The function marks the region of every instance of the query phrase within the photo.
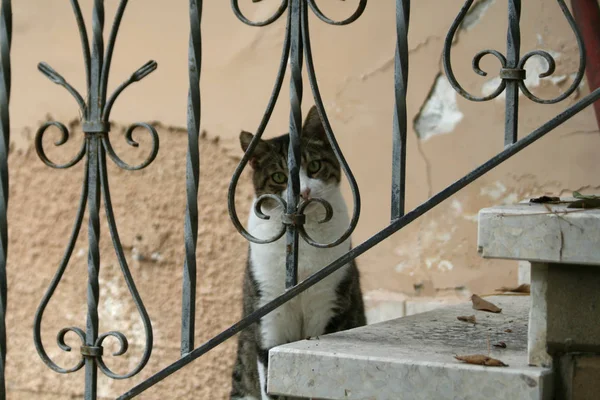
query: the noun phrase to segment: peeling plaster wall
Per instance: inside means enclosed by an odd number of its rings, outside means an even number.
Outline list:
[[[9,336],[8,379],[11,399],[50,399],[81,395],[83,374],[60,376],[47,369],[35,354],[30,337],[32,316],[64,250],[78,195],[80,170],[53,171],[36,159],[31,143],[39,122],[48,112],[64,123],[78,116],[77,106],[64,91],[48,82],[36,69],[37,61],[45,60],[80,89],[84,83],[78,35],[68,2],[32,0],[14,4],[12,123],[9,289]],[[121,125],[134,121],[160,120],[161,150],[155,163],[145,171],[126,174],[111,167],[111,181],[120,231],[135,277],[154,323],[156,350],[149,365],[141,375],[127,382],[100,379],[101,398],[109,399],[178,358],[181,269],[183,261],[184,170],[185,134],[164,126],[185,126],[187,91],[187,2],[130,1],[113,59],[112,88],[148,59],[157,59],[160,68],[151,77],[124,93],[114,108],[113,119]],[[563,126],[451,198],[359,259],[367,300],[384,308],[370,310],[376,315],[394,302],[410,309],[404,299],[492,292],[496,287],[517,283],[517,263],[480,260],[476,250],[477,213],[481,208],[543,194],[568,195],[574,190],[599,192],[598,164],[600,133],[589,108]],[[226,187],[240,153],[236,139],[240,129],[256,130],[269,97],[278,64],[284,30],[284,20],[264,28],[250,28],[236,21],[226,1],[204,2],[203,125],[209,136],[201,142],[202,159],[197,339],[201,343],[237,319],[246,243],[231,227],[225,205]],[[389,223],[393,96],[394,2],[370,1],[362,18],[349,27],[332,27],[310,17],[314,56],[321,90],[334,131],[361,187],[363,212],[352,242],[360,243]],[[419,0],[412,3],[409,45],[410,51],[407,209],[413,208],[503,149],[504,107],[502,99],[474,104],[451,92],[439,61],[446,32],[464,2],[456,0]],[[538,96],[555,97],[571,83],[578,62],[576,42],[555,1],[529,0],[522,6],[522,54],[540,47],[557,56],[557,71],[552,78],[541,80],[536,75],[547,68],[543,60],[532,58],[527,65],[529,86]],[[454,43],[452,57],[455,73],[466,90],[479,95],[498,83],[494,77],[500,66],[493,57],[485,57],[480,66],[490,74],[482,78],[471,71],[471,60],[479,50],[506,48],[506,1],[483,0],[476,4]],[[145,399],[225,399],[229,388],[229,371],[235,347],[231,341],[141,397]],[[133,364],[140,353],[139,323],[127,296],[103,228],[102,325],[108,329],[125,329],[132,339],[133,356],[116,362],[118,368]],[[43,326],[46,343],[51,346],[57,329],[85,321],[85,239],[77,247],[69,274],[59,287]],[[583,84],[576,94],[558,105],[536,105],[521,95],[520,137],[547,121],[589,91]],[[285,84],[266,136],[273,136],[287,131],[290,92]],[[357,1],[322,2],[321,9],[335,19],[352,13]],[[270,0],[242,6],[249,17],[262,19],[278,6],[279,1]],[[248,206],[250,191],[247,179],[240,188],[240,210]],[[65,159],[77,148],[66,145],[51,153]],[[107,22],[119,2],[107,0]],[[91,1],[81,1],[85,16],[91,16]],[[313,103],[307,86],[303,105],[306,109]],[[53,355],[73,361],[52,346]],[[119,149],[128,156],[133,150],[124,146]]]

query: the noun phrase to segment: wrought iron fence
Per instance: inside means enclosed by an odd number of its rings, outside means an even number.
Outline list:
[[[367,5],[367,0],[358,0],[358,5],[352,16],[340,21],[332,20],[321,11],[316,0],[283,0],[273,15],[262,21],[251,21],[242,12],[238,0],[231,0],[232,10],[239,20],[250,26],[265,27],[286,15],[287,24],[279,67],[270,99],[255,136],[232,177],[228,197],[230,215],[234,225],[247,240],[257,243],[269,243],[286,237],[286,292],[198,347],[194,345],[196,288],[196,246],[198,235],[199,142],[201,98],[199,85],[202,59],[202,0],[190,0],[189,87],[188,102],[187,205],[184,223],[185,258],[184,262],[181,337],[181,358],[122,395],[118,399],[131,399],[164,379],[320,281],[427,212],[443,201],[569,119],[581,110],[600,99],[600,89],[595,90],[526,136],[518,138],[519,91],[535,102],[545,104],[557,103],[571,95],[581,83],[585,67],[585,51],[581,36],[564,0],[556,0],[574,32],[579,48],[579,69],[571,86],[555,99],[539,99],[525,85],[525,64],[532,56],[544,57],[549,69],[539,76],[546,77],[554,74],[555,62],[550,53],[538,49],[520,57],[520,0],[508,0],[507,55],[495,50],[482,50],[473,58],[473,70],[480,75],[487,75],[480,67],[480,60],[488,54],[499,59],[501,84],[490,94],[479,98],[465,91],[454,76],[450,54],[454,36],[476,0],[467,0],[450,29],[444,45],[443,64],[450,83],[463,97],[473,101],[488,101],[506,92],[505,149],[409,212],[405,212],[406,145],[407,138],[408,30],[410,10],[410,0],[396,0],[397,42],[395,54],[395,105],[393,110],[392,149],[391,222],[387,227],[302,282],[298,282],[298,245],[301,239],[313,247],[324,248],[336,246],[348,238],[356,226],[360,213],[360,196],[358,186],[337,142],[322,101],[312,56],[309,17],[311,11],[322,22],[332,25],[347,25],[359,19]],[[129,0],[120,1],[106,47],[103,39],[104,0],[94,0],[91,45],[78,1],[70,0],[79,29],[85,64],[87,94],[85,98],[57,72],[44,62],[39,64],[38,69],[53,82],[63,87],[74,97],[82,112],[85,141],[78,153],[68,163],[58,164],[48,158],[43,147],[43,136],[49,127],[58,128],[63,137],[55,144],[60,147],[70,139],[66,125],[54,120],[41,125],[35,138],[35,146],[40,159],[51,168],[71,168],[85,158],[80,202],[71,236],[58,269],[34,317],[34,341],[40,357],[54,371],[65,374],[85,368],[85,399],[95,399],[98,370],[112,379],[127,379],[141,372],[151,355],[153,341],[151,321],[135,286],[120,241],[112,208],[107,169],[107,157],[124,170],[138,170],[151,165],[159,150],[159,138],[155,129],[147,123],[135,123],[126,131],[125,138],[129,145],[138,146],[132,135],[134,130],[142,128],[150,134],[152,145],[148,156],[141,164],[131,165],[122,160],[111,146],[109,116],[116,99],[131,84],[141,80],[157,68],[156,62],[150,61],[135,72],[108,97],[107,90],[112,57],[121,21]],[[334,211],[326,200],[317,198],[300,202],[299,165],[300,156],[301,104],[304,84],[302,75],[304,64],[317,109],[330,143],[350,184],[354,205],[351,221],[345,233],[332,243],[318,243],[304,229],[304,211],[309,204],[318,203],[326,210],[322,224],[330,220]],[[247,231],[238,218],[235,207],[236,188],[240,177],[269,122],[283,84],[288,62],[291,69],[288,167],[290,172],[286,198],[266,194],[256,200],[254,210],[259,218],[269,218],[260,212],[260,206],[267,198],[278,202],[285,210],[280,231],[273,238],[259,239]],[[98,330],[100,205],[101,197],[104,203],[110,234],[124,278],[143,322],[146,340],[144,353],[138,363],[130,372],[120,375],[110,370],[103,360],[103,342],[109,335],[120,341],[120,349],[113,356],[123,355],[128,349],[127,337],[118,331],[102,333]],[[57,342],[62,351],[72,350],[63,340],[69,331],[81,338],[81,360],[72,368],[62,368],[50,359],[41,340],[41,324],[45,309],[66,269],[82,224],[86,206],[88,211],[88,307],[86,328],[70,327],[58,331]],[[5,398],[4,370],[7,350],[5,321],[7,288],[6,281],[9,120],[8,107],[10,91],[11,0],[2,0],[0,24],[0,116],[1,120],[0,165],[0,398]]]

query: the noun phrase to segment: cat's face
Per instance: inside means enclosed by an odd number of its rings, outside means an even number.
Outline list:
[[[328,141],[316,108],[312,107],[304,123],[301,134],[301,151],[300,190],[301,198],[305,200],[312,198],[327,198],[330,191],[339,186],[341,173],[339,164]],[[261,140],[254,150],[250,163],[253,169],[253,181],[256,197],[266,194],[276,194],[284,198],[289,175],[287,165],[289,133],[269,140]],[[241,148],[246,151],[253,136],[250,132],[241,132],[240,137]]]

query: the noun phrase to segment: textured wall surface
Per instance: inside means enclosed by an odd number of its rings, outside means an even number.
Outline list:
[[[178,358],[185,193],[185,132],[170,126],[185,126],[187,91],[187,2],[130,1],[114,56],[111,88],[150,58],[157,60],[160,68],[153,76],[126,92],[114,107],[114,143],[122,153],[134,158],[149,147],[133,150],[124,144],[121,126],[134,121],[160,121],[161,149],[155,162],[144,171],[128,173],[109,165],[115,214],[131,269],[154,324],[156,349],[149,364],[139,377],[123,382],[100,378],[99,391],[103,398],[110,399]],[[32,0],[14,4],[12,135],[9,271],[9,337],[8,380],[11,399],[50,399],[79,398],[83,390],[83,373],[63,377],[47,369],[34,350],[31,331],[34,311],[55,270],[68,239],[80,189],[81,166],[65,171],[50,170],[37,159],[32,142],[37,126],[48,114],[65,123],[78,116],[76,103],[36,71],[37,61],[45,60],[80,89],[85,82],[78,35],[68,2]],[[563,126],[456,195],[359,259],[364,288],[371,305],[383,305],[380,316],[428,309],[431,303],[419,303],[417,299],[490,292],[499,286],[517,283],[516,263],[480,260],[476,247],[477,211],[483,207],[514,202],[538,194],[570,195],[572,190],[592,191],[600,189],[597,170],[600,134],[589,108]],[[240,129],[256,130],[271,90],[283,40],[284,20],[265,28],[248,28],[236,20],[226,1],[208,1],[204,11],[203,128],[209,133],[201,142],[201,175],[197,344],[235,322],[239,315],[241,274],[246,256],[246,243],[230,224],[226,208],[226,189],[240,154],[237,138]],[[393,107],[394,1],[371,0],[362,18],[349,27],[330,27],[311,17],[314,56],[322,94],[335,132],[362,190],[363,214],[352,242],[359,243],[385,226],[389,220],[392,113]],[[504,99],[472,104],[454,93],[443,74],[440,59],[445,34],[463,2],[459,0],[413,0],[410,34],[409,123],[407,205],[409,210],[503,149]],[[554,97],[571,83],[578,61],[576,42],[555,1],[533,0],[523,2],[522,53],[538,48],[551,50],[558,62],[554,77],[542,80],[537,77],[546,65],[534,58],[527,65],[529,87],[541,96]],[[461,30],[453,47],[454,70],[465,88],[476,94],[492,91],[499,66],[493,58],[481,62],[489,76],[480,78],[469,68],[474,54],[486,48],[506,51],[506,1],[480,0]],[[144,399],[224,399],[229,389],[229,371],[235,347],[231,340],[140,397]],[[131,357],[108,362],[116,368],[134,364],[142,350],[141,325],[116,264],[106,225],[102,225],[101,330],[120,329],[132,339]],[[55,346],[55,334],[61,328],[85,323],[86,234],[81,235],[69,269],[49,306],[43,328],[45,344],[58,359],[73,364],[75,355],[66,355]],[[563,104],[538,106],[521,95],[520,133],[522,137],[589,92],[585,84]],[[287,131],[289,105],[287,83],[266,134],[271,137]],[[357,0],[342,2],[321,1],[323,10],[335,18],[350,14]],[[248,16],[265,17],[280,1],[267,0],[257,5],[243,3]],[[82,139],[80,131],[71,144],[56,149],[48,142],[49,154],[64,160],[73,155]],[[252,194],[247,179],[239,187],[239,210],[247,210]],[[107,0],[107,22],[119,2]],[[81,1],[85,16],[91,16],[91,1]],[[305,110],[313,103],[307,87],[304,104]],[[384,309],[396,305],[403,311]]]

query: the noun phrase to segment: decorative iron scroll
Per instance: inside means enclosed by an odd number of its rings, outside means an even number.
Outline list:
[[[468,13],[475,0],[467,0],[452,25],[445,40],[443,56],[443,64],[449,81],[452,86],[460,95],[469,100],[479,102],[488,101],[497,97],[506,90],[505,141],[506,146],[514,144],[518,138],[518,126],[519,90],[532,101],[542,104],[555,104],[569,97],[579,86],[584,76],[586,61],[585,49],[581,35],[575,21],[564,0],[556,0],[575,35],[577,41],[579,53],[579,68],[572,83],[562,94],[552,99],[542,99],[532,93],[527,87],[525,83],[526,74],[525,65],[528,60],[535,56],[544,58],[548,64],[548,69],[539,75],[540,78],[548,77],[555,73],[556,63],[554,58],[549,52],[542,50],[534,50],[520,57],[520,30],[521,0],[508,0],[508,17],[507,56],[496,50],[484,50],[477,53],[473,58],[472,67],[475,73],[481,76],[487,76],[487,73],[480,68],[480,62],[485,55],[492,55],[497,58],[501,66],[500,74],[501,82],[493,92],[485,96],[476,96],[466,91],[457,80],[452,69],[451,56],[451,48],[457,32]]]
[[[105,52],[103,35],[104,17],[104,0],[94,0],[91,51],[86,27],[78,1],[70,0],[78,26],[83,50],[88,94],[86,99],[57,72],[46,63],[40,63],[38,69],[53,82],[65,88],[75,99],[81,109],[85,139],[81,148],[69,162],[59,164],[49,159],[43,147],[45,133],[52,127],[58,128],[62,136],[54,145],[60,146],[66,143],[70,136],[66,125],[56,121],[47,122],[40,127],[35,138],[35,148],[41,160],[50,167],[61,169],[73,167],[85,157],[82,191],[74,226],[66,250],[55,275],[37,310],[34,321],[34,343],[41,358],[52,370],[64,374],[74,372],[85,366],[85,399],[96,399],[97,369],[112,379],[125,379],[133,376],[142,370],[150,358],[153,344],[153,334],[150,319],[131,275],[118,233],[110,195],[106,161],[106,155],[119,167],[126,170],[138,170],[147,167],[156,157],[159,147],[159,137],[154,127],[145,123],[135,123],[125,131],[125,140],[130,146],[137,147],[138,143],[133,138],[134,130],[141,128],[148,132],[152,140],[150,152],[141,164],[131,165],[120,158],[111,145],[109,119],[112,108],[119,95],[130,85],[143,79],[157,68],[156,61],[150,61],[137,70],[107,98],[107,89],[112,57],[119,28],[128,0],[120,0]],[[110,233],[118,261],[126,283],[143,323],[146,337],[144,353],[136,366],[126,374],[119,374],[111,370],[104,361],[103,343],[109,337],[117,339],[121,347],[112,356],[124,355],[128,349],[128,341],[125,335],[117,331],[100,333],[98,316],[100,257],[99,243],[100,233],[100,220],[99,216],[101,196],[103,200]],[[69,263],[82,224],[86,206],[89,214],[88,231],[89,246],[88,255],[87,321],[85,330],[78,327],[70,327],[60,330],[57,335],[57,344],[63,351],[71,351],[65,340],[67,333],[75,334],[81,341],[80,353],[82,358],[73,366],[68,369],[57,365],[48,355],[41,339],[41,326],[44,313]]]
[[[233,10],[238,19],[248,25],[262,27],[277,21],[288,10],[287,23],[282,54],[274,87],[262,120],[249,146],[235,171],[230,184],[228,196],[229,213],[235,227],[247,240],[260,244],[271,243],[286,235],[286,288],[297,285],[298,251],[299,236],[311,246],[322,248],[335,247],[348,239],[357,225],[360,213],[360,193],[354,176],[338,144],[327,116],[320,93],[313,61],[308,19],[308,7],[310,7],[317,17],[324,22],[333,25],[347,25],[357,20],[363,14],[368,0],[360,0],[356,11],[348,18],[338,21],[332,20],[321,11],[314,0],[282,0],[281,4],[272,16],[262,21],[251,21],[240,11],[239,0],[231,0]],[[349,226],[339,238],[329,243],[320,243],[309,236],[304,227],[304,211],[309,204],[316,203],[324,207],[326,216],[318,223],[326,223],[333,217],[332,207],[326,200],[318,198],[300,202],[300,135],[302,127],[301,103],[303,94],[302,66],[305,56],[308,77],[315,103],[329,142],[350,185],[354,203],[354,208]],[[271,218],[261,212],[261,206],[268,199],[276,201],[285,211],[279,232],[272,237],[263,239],[255,237],[244,228],[240,221],[235,208],[235,193],[240,176],[249,161],[267,126],[280,93],[289,59],[291,74],[290,93],[290,141],[288,155],[288,168],[290,177],[287,189],[287,200],[273,194],[263,195],[256,199],[254,212],[261,220]]]

